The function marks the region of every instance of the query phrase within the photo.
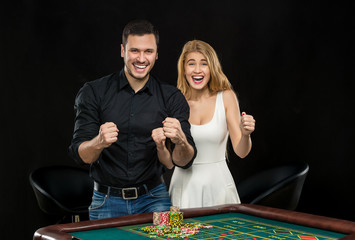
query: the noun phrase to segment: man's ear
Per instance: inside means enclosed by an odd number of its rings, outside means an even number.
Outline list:
[[[124,55],[124,48],[122,43],[121,45],[121,56],[123,59]]]

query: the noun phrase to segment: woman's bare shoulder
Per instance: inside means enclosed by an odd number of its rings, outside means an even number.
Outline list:
[[[233,101],[233,102],[237,101],[237,98],[235,92],[232,90],[224,90],[223,93],[223,99],[225,103],[228,103]]]

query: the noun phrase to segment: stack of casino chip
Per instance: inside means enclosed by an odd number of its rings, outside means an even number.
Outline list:
[[[183,220],[183,213],[181,212],[171,212],[170,210],[169,215],[169,222],[170,226],[179,228],[181,227]]]
[[[180,208],[176,206],[172,206],[170,207],[169,218],[169,224],[174,228],[180,228],[183,222],[183,214],[184,213],[180,212]]]
[[[153,215],[153,224],[156,225],[169,225],[169,212],[167,211],[163,211],[165,212],[154,212]]]
[[[213,226],[204,225],[198,222],[188,223],[183,223],[183,214],[178,207],[172,206],[169,211],[161,212],[153,212],[153,222],[154,226],[147,226],[139,229],[148,233],[150,238],[155,238],[159,236],[163,236],[169,238],[184,238],[189,237],[199,232],[199,228],[210,228]]]
[[[160,212],[154,212],[153,215],[153,224],[155,225],[159,225],[160,223]]]
[[[170,209],[171,212],[180,212],[180,208],[177,206],[171,206]]]

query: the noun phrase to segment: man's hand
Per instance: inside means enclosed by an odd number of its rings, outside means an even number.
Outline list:
[[[194,154],[194,148],[189,144],[178,120],[174,118],[167,117],[163,122],[163,127],[152,130],[152,137],[156,144],[157,148],[158,157],[161,163],[170,169],[174,167],[173,159],[176,164],[180,166],[184,166],[190,162]],[[172,153],[168,149],[165,144],[167,140],[168,137],[171,142],[175,144],[175,147]]]
[[[116,125],[112,122],[106,122],[100,126],[100,128],[97,140],[98,142],[97,141],[98,146],[103,146],[101,147],[105,148],[112,146],[110,145],[118,140],[118,133],[119,131]]]
[[[163,128],[161,127],[162,128],[157,128],[152,131],[152,137],[155,143],[156,143],[157,149],[163,150],[165,146],[166,136],[165,136]]]
[[[174,165],[173,165],[170,152],[166,146],[165,144],[167,139],[167,138],[162,127],[161,128],[157,128],[152,131],[152,137],[155,143],[156,143],[157,151],[158,158],[161,163],[169,169],[172,169]]]
[[[90,164],[96,161],[99,157],[104,148],[111,146],[111,144],[117,141],[118,140],[117,136],[119,131],[116,125],[112,122],[106,122],[100,126],[99,133],[94,138],[89,141],[84,141],[86,142],[81,143],[78,149],[79,154],[83,162]]]
[[[171,140],[175,145],[179,145],[187,143],[185,135],[181,127],[179,120],[175,119],[177,118],[172,118],[168,117],[163,121],[163,130],[166,137],[171,139]]]

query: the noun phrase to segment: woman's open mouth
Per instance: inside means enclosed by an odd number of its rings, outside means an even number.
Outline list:
[[[204,77],[201,75],[196,75],[192,76],[193,81],[195,84],[199,84],[203,82]]]

